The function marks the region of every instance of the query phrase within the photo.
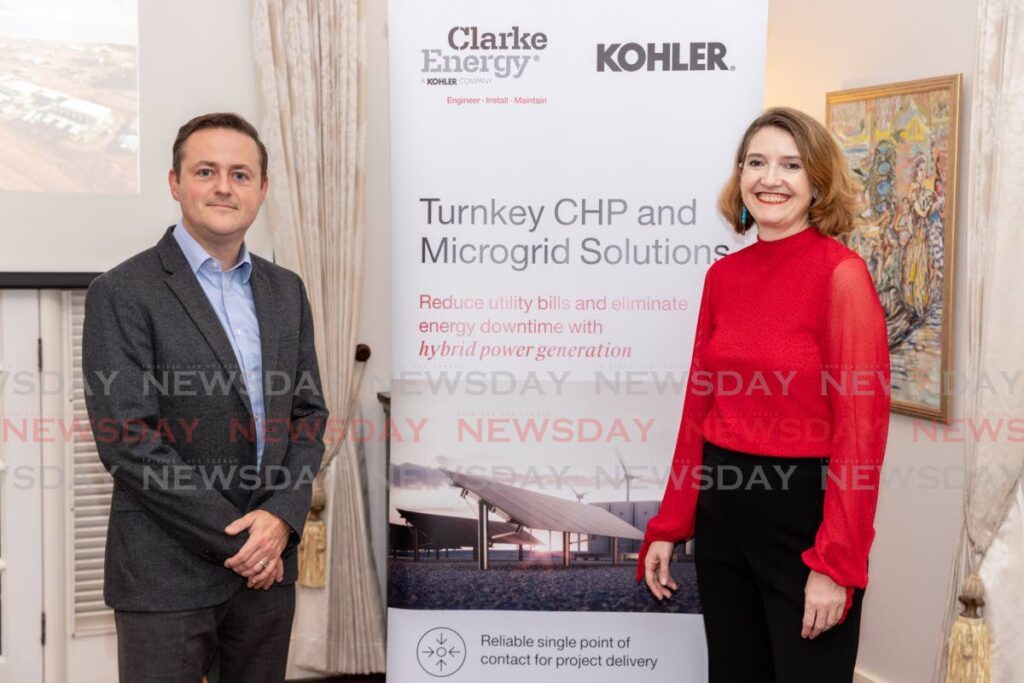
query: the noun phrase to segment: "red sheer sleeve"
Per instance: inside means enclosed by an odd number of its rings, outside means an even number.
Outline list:
[[[677,542],[693,537],[695,511],[698,493],[698,476],[703,454],[703,423],[712,400],[711,386],[703,360],[703,353],[712,328],[711,315],[711,288],[712,270],[706,273],[696,328],[692,358],[685,396],[682,417],[669,478],[659,511],[648,523],[644,540],[639,553],[636,575],[637,581],[643,580],[645,557],[651,541]]]
[[[874,537],[873,523],[889,422],[889,398],[890,372],[886,325],[883,312],[866,265],[860,257],[851,257],[839,263],[832,275],[824,321],[822,389],[828,392],[833,424],[831,450],[822,521],[813,546],[802,554],[803,561],[810,569],[827,575],[838,584],[847,588],[847,611],[851,603],[853,589],[866,587],[868,554]]]

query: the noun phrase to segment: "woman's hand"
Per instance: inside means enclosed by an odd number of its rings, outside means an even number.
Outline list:
[[[813,639],[826,630],[836,625],[842,617],[847,598],[847,590],[833,581],[829,576],[811,570],[805,586],[805,607],[801,637]]]
[[[659,601],[671,597],[674,591],[678,588],[669,571],[669,566],[674,544],[666,541],[653,541],[649,546],[645,561],[645,577],[646,583],[652,593]]]

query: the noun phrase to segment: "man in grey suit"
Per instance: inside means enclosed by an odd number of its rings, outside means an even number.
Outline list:
[[[115,480],[106,546],[104,597],[116,613],[120,681],[200,681],[204,675],[228,683],[283,682],[294,610],[298,544],[310,502],[312,480],[320,466],[327,413],[321,391],[309,301],[299,276],[249,252],[243,240],[267,193],[267,154],[255,128],[236,114],[211,114],[195,118],[180,129],[174,144],[169,186],[181,209],[182,221],[168,229],[155,247],[145,250],[98,277],[88,289],[83,336],[83,363],[88,408],[100,456]]]

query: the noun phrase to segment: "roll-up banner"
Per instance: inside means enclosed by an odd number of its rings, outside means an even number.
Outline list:
[[[389,0],[392,179],[393,322],[388,585],[388,681],[706,681],[706,656],[691,548],[680,544],[672,570],[681,590],[661,605],[633,577],[639,542],[666,486],[680,415],[704,273],[712,262],[743,245],[715,211],[718,192],[729,175],[740,134],[762,108],[767,0],[613,2],[609,0],[522,0],[512,3],[459,0]]]

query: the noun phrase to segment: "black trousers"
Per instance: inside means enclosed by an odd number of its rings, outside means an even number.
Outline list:
[[[827,459],[770,457],[734,452],[706,442],[704,450],[704,467],[695,523],[695,563],[708,647],[710,683],[848,683],[852,680],[857,653],[863,590],[854,591],[853,604],[845,620],[812,640],[801,638],[804,604],[804,588],[810,571],[801,561],[801,553],[814,545],[815,535],[822,519]]]
[[[118,645],[119,680],[124,683],[200,683],[207,674],[211,683],[284,683],[295,602],[295,585],[275,585],[267,591],[242,587],[226,602],[209,608],[174,612],[143,612],[115,611]]]

